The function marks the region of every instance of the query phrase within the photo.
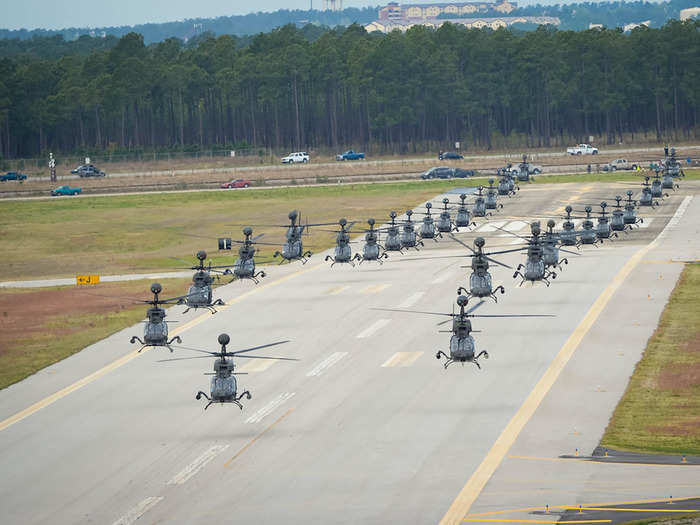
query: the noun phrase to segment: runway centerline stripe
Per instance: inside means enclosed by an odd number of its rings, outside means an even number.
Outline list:
[[[221,452],[226,449],[230,445],[222,444],[211,447],[166,483],[169,485],[183,484],[196,474]]]
[[[126,514],[116,521],[115,521],[113,525],[131,525],[143,516],[148,511],[165,498],[161,496],[156,497],[147,497]]]
[[[266,405],[261,408],[247,419],[246,419],[245,423],[249,424],[258,423],[278,407],[291,398],[296,394],[293,392],[283,392],[275,397],[275,398]]]
[[[0,422],[0,432],[18,422],[61,399],[71,393],[89,384],[110,372],[137,358],[140,354],[134,350],[93,373],[50,395]],[[256,292],[282,283],[292,278],[319,268],[326,265],[319,264],[315,266],[305,268],[271,282],[260,285],[239,296],[232,299],[225,305],[217,309],[221,311],[241,301]],[[206,313],[188,322],[172,331],[171,336],[178,335],[210,318],[212,314]],[[144,352],[150,348],[144,348]]]
[[[224,467],[229,468],[231,463],[241,455],[267,432],[290,414],[293,410],[295,409],[291,408],[276,420],[245,445],[232,457],[224,463]]]
[[[355,337],[358,338],[367,338],[369,337],[382,328],[390,323],[392,321],[389,319],[378,319],[371,325]]]
[[[659,241],[664,237],[668,229],[678,223],[693,197],[688,195],[679,206],[671,220],[652,242],[638,250],[627,262],[593,304],[584,318],[564,344],[536,385],[502,432],[477,469],[471,476],[441,520],[439,525],[457,524],[461,522],[521,432],[553,385],[583,339],[600,315],[607,304],[629,275],[647,253],[658,245]]]
[[[424,353],[423,351],[418,351],[416,352],[397,352],[383,364],[382,363],[381,367],[407,367],[412,365],[417,359],[421,357]]]

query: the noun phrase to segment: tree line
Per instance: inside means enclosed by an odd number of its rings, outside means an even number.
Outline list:
[[[614,143],[625,135],[650,133],[658,139],[697,136],[700,96],[700,23],[673,21],[659,29],[639,28],[626,35],[618,30],[559,31],[544,27],[532,32],[475,30],[447,24],[435,30],[416,26],[405,33],[369,34],[359,26],[327,31],[311,42],[302,29],[290,25],[256,36],[243,46],[232,36],[204,37],[193,47],[173,38],[146,47],[142,36],[132,32],[118,40],[112,48],[61,56],[55,59],[26,56],[0,59],[0,151],[5,158],[45,155],[48,151],[72,153],[130,150],[209,148],[247,145],[277,149],[340,149],[351,147],[374,151],[423,151],[462,142],[468,147],[490,148],[495,142],[534,146],[561,145],[593,135],[601,142]]]

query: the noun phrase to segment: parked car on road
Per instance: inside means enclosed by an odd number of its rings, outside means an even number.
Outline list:
[[[454,173],[452,168],[448,167],[434,167],[421,174],[420,178],[425,180],[432,179],[448,179],[453,177]]]
[[[336,155],[336,161],[355,160],[361,160],[365,158],[365,154],[361,152],[360,153],[349,150],[341,154]]]
[[[82,193],[82,188],[72,188],[66,185],[57,188],[51,191],[51,196],[77,195]]]
[[[100,170],[95,166],[91,164],[83,165],[78,167],[71,171],[72,174],[77,174],[81,177],[103,177],[107,174],[105,172]]]
[[[440,152],[438,156],[439,160],[457,160],[465,158],[461,154],[454,152]]]
[[[305,163],[309,162],[310,158],[307,152],[294,152],[282,158],[280,162],[288,164],[299,163]]]
[[[590,154],[594,155],[598,154],[598,150],[599,149],[587,144],[579,144],[579,145],[572,147],[567,148],[567,153],[571,155],[575,155]]]
[[[456,178],[461,178],[472,177],[476,175],[476,171],[475,170],[459,168],[455,168],[453,171],[453,176]]]
[[[4,182],[5,181],[22,181],[27,179],[27,175],[17,172],[12,171],[0,176],[0,181]]]
[[[630,170],[636,170],[638,164],[634,163],[631,163],[624,159],[616,159],[602,167],[604,171]]]
[[[236,179],[229,182],[223,183],[221,186],[222,189],[241,188],[247,188],[252,185],[252,181],[245,179]]]

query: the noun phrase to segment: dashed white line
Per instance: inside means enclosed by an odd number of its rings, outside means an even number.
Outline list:
[[[345,357],[349,353],[345,352],[335,352],[322,361],[306,374],[307,377],[319,376],[326,370],[338,362]]]
[[[399,305],[399,308],[407,308],[411,307],[417,303],[423,296],[425,292],[416,292],[410,296]]]
[[[275,397],[272,401],[260,409],[247,419],[246,419],[245,423],[251,424],[252,423],[258,423],[277,408],[285,402],[293,397],[296,393],[284,392]]]
[[[115,521],[113,525],[131,525],[139,519],[149,510],[162,500],[165,498],[161,496],[156,497],[148,497],[138,504],[126,514],[116,521]]]
[[[174,476],[171,480],[166,483],[169,485],[174,485],[183,484],[197,473],[217,455],[228,447],[228,445],[215,445],[211,447],[200,456],[187,466],[180,472]]]
[[[355,337],[360,338],[365,338],[369,337],[379,330],[385,326],[390,323],[391,319],[378,319],[371,325]]]

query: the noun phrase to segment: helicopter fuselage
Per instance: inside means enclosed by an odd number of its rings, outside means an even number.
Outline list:
[[[486,194],[485,203],[485,209],[496,209],[498,204],[497,201],[497,193],[498,193],[496,189],[489,189]]]
[[[395,226],[390,226],[387,231],[387,236],[384,243],[384,246],[387,251],[399,251],[402,249],[402,245],[399,230],[399,228]]]
[[[437,230],[443,233],[447,233],[451,232],[453,228],[452,221],[449,211],[442,211],[437,221]]]
[[[580,240],[581,244],[594,244],[597,240],[596,231],[593,222],[589,219],[585,219],[582,225],[582,228],[580,232]]]
[[[402,247],[406,247],[408,248],[412,247],[416,247],[417,243],[417,237],[412,223],[403,226],[400,237]]]
[[[166,346],[168,342],[168,327],[165,321],[165,311],[164,309],[157,307],[148,308],[147,315],[148,320],[145,325],[143,341],[145,345],[152,346]]]
[[[486,205],[483,197],[477,197],[474,204],[473,211],[473,215],[477,217],[486,217]]]
[[[436,235],[435,228],[435,224],[432,216],[428,215],[423,218],[420,229],[420,234],[421,238],[433,239]]]
[[[467,227],[471,222],[471,218],[469,210],[466,206],[460,206],[458,209],[455,221],[456,227]]]

